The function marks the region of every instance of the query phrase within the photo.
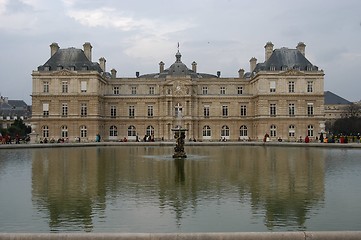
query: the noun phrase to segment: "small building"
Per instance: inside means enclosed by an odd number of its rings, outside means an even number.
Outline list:
[[[22,100],[10,100],[6,97],[0,96],[0,119],[1,127],[3,128],[7,128],[17,119],[21,119],[23,120],[25,124],[30,124],[31,112],[31,106],[29,106]]]
[[[341,97],[330,91],[325,91],[325,120],[328,121],[332,122],[340,118],[349,117],[350,107],[353,103]]]

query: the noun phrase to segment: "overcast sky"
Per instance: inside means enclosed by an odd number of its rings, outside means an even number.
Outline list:
[[[57,42],[61,48],[82,48],[83,42],[90,42],[93,47],[93,61],[98,61],[100,57],[105,57],[107,72],[114,67],[118,72],[117,77],[134,77],[137,70],[141,74],[159,72],[159,61],[164,61],[166,69],[174,62],[178,41],[183,62],[190,68],[193,61],[197,61],[197,71],[215,74],[220,70],[223,77],[236,77],[240,68],[249,71],[249,58],[256,57],[260,63],[264,61],[264,45],[271,40],[275,49],[283,47],[295,48],[298,42],[304,42],[306,46],[306,56],[311,63],[325,71],[325,89],[333,92],[350,101],[359,101],[361,89],[361,0],[332,1],[310,0],[296,1],[270,0],[184,0],[180,1],[164,0],[0,0],[0,94],[11,99],[22,99],[31,104],[32,79],[31,73],[50,58],[50,43]]]

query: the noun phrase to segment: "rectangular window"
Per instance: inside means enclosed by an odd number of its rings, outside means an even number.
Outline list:
[[[81,109],[80,113],[81,117],[86,117],[87,115],[87,104],[85,103],[81,103]]]
[[[289,93],[294,93],[295,91],[295,82],[293,81],[289,81],[288,84]]]
[[[48,138],[49,136],[49,130],[48,126],[44,126],[42,130],[43,134],[44,139],[45,138]]]
[[[227,105],[223,105],[222,108],[222,115],[223,117],[227,117],[228,115],[228,106]]]
[[[116,118],[117,113],[117,109],[115,105],[111,105],[113,106],[110,106],[110,112],[111,118]]]
[[[153,105],[148,105],[148,113],[147,111],[148,117],[153,117],[154,113],[154,109]]]
[[[240,110],[240,115],[242,116],[246,116],[247,114],[247,106],[245,105],[241,105]]]
[[[155,93],[155,87],[154,86],[150,86],[149,89],[149,95],[154,95]]]
[[[210,110],[210,106],[209,105],[205,105],[204,107],[204,111],[202,112],[204,112],[204,116],[205,118],[209,118]]]
[[[137,93],[137,87],[136,86],[132,86],[131,89],[131,93],[132,95],[136,95]]]
[[[62,81],[62,93],[68,93],[68,81]]]
[[[295,116],[295,104],[294,103],[290,103],[289,106],[288,110],[289,108],[289,116]]]
[[[85,81],[81,81],[81,92],[87,92],[87,82]]]
[[[243,93],[243,86],[238,86],[237,90],[237,94],[240,95],[244,94]]]
[[[220,93],[221,95],[225,95],[226,93],[226,89],[223,85],[221,88],[220,86]]]
[[[270,81],[270,92],[276,92],[276,82],[274,81]]]
[[[270,136],[272,137],[276,137],[277,135],[277,129],[275,125],[271,125],[270,130]]]
[[[120,93],[120,87],[118,86],[114,86],[113,89],[113,94],[115,95],[119,95]]]
[[[313,103],[308,103],[307,106],[307,115],[309,116],[313,116],[314,114],[314,108]]]
[[[294,125],[290,125],[289,128],[289,137],[295,137],[295,126]]]
[[[307,92],[309,93],[313,92],[313,81],[308,81],[307,84]]]
[[[128,111],[129,114],[128,114],[130,118],[134,118],[135,116],[135,106],[129,106]]]
[[[202,93],[203,95],[207,95],[208,93],[208,87],[207,86],[203,86],[202,89]]]
[[[49,103],[43,103],[43,117],[48,117],[49,115]]]
[[[276,115],[276,104],[270,104],[270,115],[271,117],[275,117]]]
[[[62,103],[62,116],[64,117],[68,116],[68,104],[66,103]]]
[[[45,93],[49,93],[49,82],[48,81],[44,81],[43,84],[43,92]]]

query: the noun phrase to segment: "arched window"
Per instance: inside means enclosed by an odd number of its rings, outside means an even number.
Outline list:
[[[240,137],[247,137],[248,135],[248,133],[247,126],[243,125],[240,127]]]
[[[277,135],[277,130],[275,125],[271,125],[270,128],[270,137],[276,137]]]
[[[61,137],[63,138],[67,138],[68,136],[68,129],[66,125],[63,125],[61,128]]]
[[[225,125],[223,127],[222,125],[221,132],[221,137],[226,137],[227,139],[230,135],[229,127]]]
[[[210,126],[207,125],[203,127],[203,137],[211,137],[211,130]]]
[[[87,127],[84,125],[83,124],[80,128],[80,137],[82,138],[86,138],[87,136]]]
[[[175,106],[175,117],[177,117],[181,118],[182,116],[182,105],[179,103],[178,102]]]
[[[118,136],[117,127],[113,125],[114,126],[110,126],[109,132],[109,136],[113,137]]]
[[[146,129],[146,134],[147,136],[151,136],[154,135],[154,127],[152,126],[148,126]]]
[[[49,136],[49,128],[46,124],[45,126],[42,126],[42,134],[43,138],[48,138]]]
[[[313,137],[314,135],[314,129],[313,125],[308,125],[308,127],[307,132],[309,137]]]
[[[136,130],[135,126],[132,125],[128,127],[128,137],[135,137],[136,135]]]
[[[294,125],[290,125],[289,128],[289,132],[288,130],[289,137],[295,137],[295,126]]]

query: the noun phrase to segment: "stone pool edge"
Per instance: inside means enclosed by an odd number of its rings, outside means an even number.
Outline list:
[[[184,146],[249,146],[276,146],[283,147],[287,146],[292,147],[311,147],[334,148],[356,148],[361,149],[361,143],[309,143],[287,142],[254,142],[232,141],[226,142],[186,142]],[[46,148],[69,147],[83,147],[106,146],[174,146],[176,143],[169,141],[161,141],[157,142],[95,142],[73,143],[51,143],[41,144],[37,143],[33,144],[0,144],[0,149],[10,149],[33,148]]]
[[[0,233],[0,240],[46,240],[58,239],[65,240],[81,240],[86,239],[91,240],[95,239],[110,240],[166,240],[201,240],[205,239],[210,240],[256,240],[285,240],[289,239],[298,240],[332,240],[336,239],[351,240],[361,239],[361,231],[307,231],[303,232],[246,232],[224,233]]]

